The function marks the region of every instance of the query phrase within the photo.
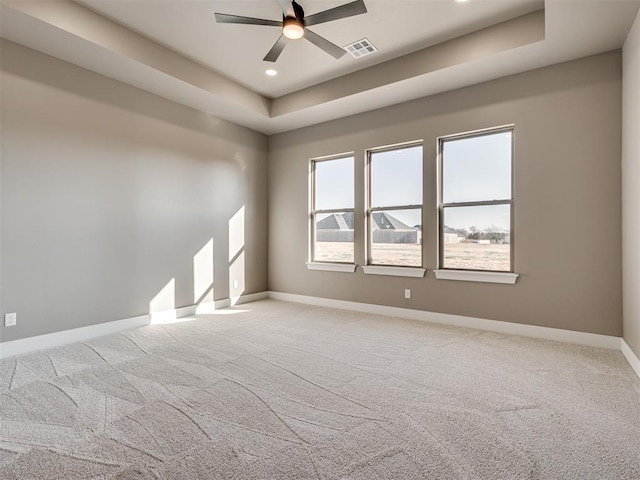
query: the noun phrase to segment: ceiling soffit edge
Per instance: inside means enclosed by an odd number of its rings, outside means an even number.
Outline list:
[[[54,2],[4,1],[0,3],[3,15],[15,17],[16,13],[31,17],[30,20],[36,20],[51,28],[58,29],[94,46],[119,55],[125,59],[134,61],[219,97],[253,113],[268,117],[272,100],[249,89],[130,30],[88,9],[69,0],[59,0]],[[3,22],[2,37],[22,43],[11,34],[10,22]],[[45,46],[35,49],[50,54]]]
[[[458,65],[478,60],[491,55],[543,41],[545,37],[545,11],[542,9],[441,43],[347,75],[273,99],[271,111],[272,118],[281,116],[392,84],[422,76]]]

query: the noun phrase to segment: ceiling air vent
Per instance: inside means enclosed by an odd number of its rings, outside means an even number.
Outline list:
[[[371,54],[377,52],[377,50],[367,38],[360,40],[346,46],[343,48],[346,50],[355,58],[360,58]]]

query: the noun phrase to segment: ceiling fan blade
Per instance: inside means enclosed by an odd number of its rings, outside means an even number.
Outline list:
[[[291,0],[279,0],[280,5],[284,16],[291,16],[291,17],[295,16],[292,3]]]
[[[276,26],[281,27],[283,22],[279,21],[249,17],[218,13],[215,13],[215,17],[217,22],[218,23],[244,24],[251,25]]]
[[[346,52],[345,50],[329,41],[323,37],[315,33],[310,30],[305,28],[304,38],[323,50],[337,59],[342,57]]]
[[[317,13],[309,16],[305,18],[305,25],[310,26],[357,15],[367,13],[367,10],[363,0],[356,0],[356,1]]]
[[[287,43],[287,38],[283,35],[281,35],[273,46],[264,58],[263,61],[274,62],[276,61],[282,52]]]

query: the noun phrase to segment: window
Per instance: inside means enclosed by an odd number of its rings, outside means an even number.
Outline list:
[[[508,127],[478,133],[441,138],[439,143],[441,167],[440,204],[439,216],[440,226],[440,269],[446,269],[503,272],[513,272],[512,249],[512,218],[513,214],[512,183],[513,127]]]
[[[412,144],[370,151],[368,155],[368,187],[367,210],[368,265],[410,267],[422,267],[422,215],[423,193],[423,148],[421,144]]]
[[[354,159],[352,155],[336,158],[311,160],[311,171],[310,254],[310,262],[317,262],[354,264]]]

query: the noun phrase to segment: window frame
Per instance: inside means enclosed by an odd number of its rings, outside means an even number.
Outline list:
[[[515,274],[515,208],[514,195],[515,179],[514,170],[515,164],[514,160],[515,144],[515,124],[501,126],[437,137],[438,179],[438,206],[437,210],[438,230],[438,270],[444,272],[460,272],[472,274],[476,273],[499,274]],[[507,132],[511,133],[510,171],[511,181],[510,185],[511,191],[510,199],[482,201],[448,202],[443,202],[444,190],[444,145],[447,141],[480,137]],[[498,205],[510,205],[510,229],[509,233],[510,245],[509,270],[497,270],[462,268],[448,268],[444,266],[444,208],[487,206],[495,206]]]
[[[424,174],[425,170],[424,147],[424,139],[420,139],[386,146],[367,149],[365,153],[366,158],[365,169],[365,233],[366,237],[365,246],[365,273],[383,274],[383,269],[388,270],[393,275],[397,274],[403,276],[398,269],[402,269],[420,271],[420,278],[424,275],[425,270],[424,249],[424,211],[425,181]],[[372,207],[372,156],[377,153],[399,150],[418,146],[422,148],[422,161],[421,165],[422,171],[421,179],[422,191],[422,203],[415,205],[385,206]],[[406,265],[373,263],[372,258],[372,237],[371,224],[372,213],[380,211],[407,210],[417,210],[420,209],[421,228],[422,240],[420,244],[420,265]],[[409,276],[417,276],[409,273]]]
[[[352,262],[344,262],[316,260],[314,256],[316,248],[316,236],[317,228],[315,219],[318,214],[326,214],[351,212],[354,216],[354,228],[355,226],[355,204],[356,200],[355,185],[356,171],[355,152],[345,152],[338,154],[313,158],[309,160],[309,179],[310,183],[309,194],[308,230],[309,234],[307,267],[311,270],[324,270],[323,266],[332,271],[337,271],[354,272],[356,264],[355,249],[356,245],[355,238],[355,227],[354,230],[353,249],[354,253]],[[353,163],[353,177],[354,181],[353,190],[353,207],[349,208],[323,209],[316,209],[316,195],[317,191],[316,180],[316,166],[318,163],[338,160],[351,158]],[[334,266],[337,268],[330,268]]]

